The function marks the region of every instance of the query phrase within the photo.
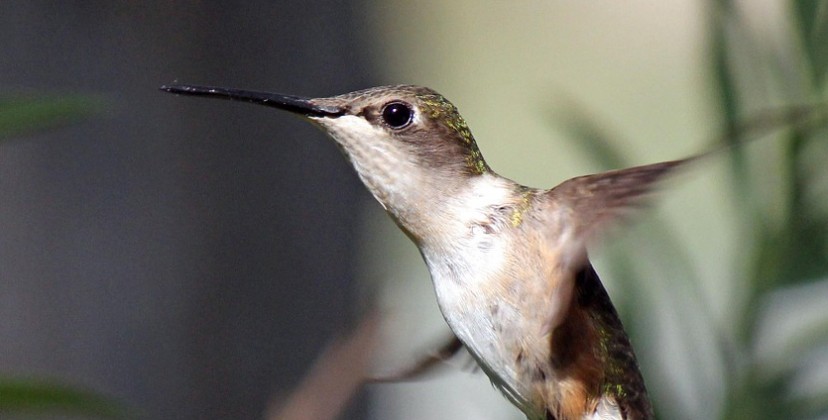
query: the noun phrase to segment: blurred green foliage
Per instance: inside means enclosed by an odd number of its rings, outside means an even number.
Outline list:
[[[116,402],[94,392],[75,387],[39,380],[14,380],[0,378],[0,415],[13,413],[34,415],[55,414],[102,418],[126,418],[127,414],[123,406]]]
[[[724,349],[727,359],[743,361],[724,365],[729,368],[727,390],[722,418],[733,419],[817,418],[828,415],[828,388],[796,390],[797,377],[809,367],[805,356],[825,348],[828,343],[828,318],[811,327],[807,339],[790,343],[781,359],[784,363],[763,363],[754,356],[759,352],[755,347],[762,330],[762,319],[769,301],[776,292],[828,279],[828,217],[825,192],[814,189],[828,176],[826,145],[828,134],[824,127],[793,127],[787,131],[780,159],[785,172],[778,178],[782,185],[782,217],[776,217],[768,206],[761,205],[762,184],[755,182],[755,172],[750,170],[747,156],[738,147],[732,154],[733,192],[742,194],[740,213],[745,215],[745,236],[749,237],[743,308],[740,318],[733,321],[739,336],[730,347]],[[762,41],[740,16],[733,0],[721,0],[715,3],[711,42],[715,80],[726,127],[733,127],[759,100],[776,101],[788,104],[825,102],[825,86],[828,52],[828,3],[817,0],[798,0],[788,2],[793,32],[788,34],[790,49],[775,47]],[[736,65],[738,54],[747,57],[747,66]],[[777,91],[756,95],[770,89],[758,83],[781,87]],[[760,70],[765,74],[764,78],[755,76]]]
[[[726,180],[741,222],[739,260],[734,264],[743,278],[736,279],[739,301],[733,304],[735,316],[723,322],[706,315],[716,351],[724,369],[719,411],[720,419],[810,419],[828,416],[828,381],[810,383],[802,379],[828,351],[828,296],[824,296],[826,315],[789,339],[781,353],[767,358],[768,350],[760,348],[764,334],[768,334],[767,318],[776,316],[769,304],[785,292],[828,282],[828,130],[825,123],[828,58],[828,2],[821,0],[794,0],[786,3],[791,31],[760,29],[746,17],[750,3],[727,0],[710,1],[708,42],[712,88],[716,95],[725,140],[735,146],[728,150],[730,178]],[[688,278],[697,280],[687,248],[677,240],[667,223],[656,221],[648,225],[636,254],[645,249],[655,250],[675,274],[666,279],[675,299],[705,302],[699,281],[686,283],[678,279]],[[623,144],[598,125],[593,117],[573,107],[567,126],[584,153],[605,169],[632,166],[612,144]],[[658,314],[659,309],[628,300],[620,304],[629,332],[639,346],[639,354],[656,355],[661,349],[644,335],[638,336]],[[769,158],[780,161],[768,166],[768,156],[758,156],[739,145],[753,134],[768,134],[774,126],[782,133],[778,139],[781,152]],[[633,256],[611,258],[615,275],[630,296],[637,296],[642,287]],[[682,419],[691,417],[670,401],[654,399],[659,418]],[[767,109],[796,110],[810,109],[817,117],[810,120],[756,112]],[[782,167],[781,173],[773,173],[776,194],[768,193],[768,173]],[[652,360],[640,359],[644,371],[655,371]],[[684,345],[693,346],[692,338],[685,338]],[[787,308],[790,315],[798,308]]]
[[[0,141],[67,125],[87,117],[99,111],[101,107],[100,101],[87,96],[57,96],[49,97],[37,96],[9,96],[0,99]]]
[[[127,412],[120,403],[91,391],[51,381],[12,379],[5,377],[0,373],[0,418],[13,414],[20,414],[40,416],[47,414],[54,414],[101,418],[127,418]],[[25,97],[19,96],[0,99],[0,142],[26,135],[57,128],[97,113],[101,106],[98,100],[84,96],[42,97]]]

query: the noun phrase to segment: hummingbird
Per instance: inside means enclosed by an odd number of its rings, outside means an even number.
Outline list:
[[[376,87],[326,98],[309,98],[265,92],[190,85],[168,85],[160,88],[169,93],[236,100],[273,107],[301,116],[324,130],[341,150],[367,189],[419,250],[429,270],[440,311],[457,340],[449,352],[465,347],[498,390],[531,420],[629,419],[654,419],[652,406],[631,344],[620,319],[587,254],[587,246],[645,204],[659,182],[695,157],[576,177],[549,189],[527,187],[495,173],[484,160],[470,129],[454,105],[436,91],[422,86],[402,85]]]

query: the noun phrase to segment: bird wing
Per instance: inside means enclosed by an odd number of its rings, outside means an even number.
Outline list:
[[[652,414],[644,383],[639,372],[635,356],[619,318],[587,257],[586,247],[646,205],[659,183],[699,157],[694,156],[686,159],[664,162],[573,178],[542,194],[541,201],[546,208],[542,208],[538,220],[546,230],[547,242],[557,266],[548,278],[555,279],[554,291],[550,296],[548,322],[543,326],[551,338],[553,361],[566,376],[576,379],[574,389],[584,391],[582,397],[571,399],[576,393],[563,394],[556,414],[568,419],[566,411],[577,412],[582,408],[582,401],[615,402],[617,410],[609,410],[630,419],[650,418]]]
[[[367,378],[368,382],[400,382],[417,380],[436,369],[440,363],[446,361],[454,356],[463,348],[463,344],[454,334],[446,338],[437,349],[422,356],[409,365],[397,371]]]
[[[559,216],[564,218],[557,223],[562,231],[555,234],[565,242],[559,244],[561,252],[561,262],[575,272],[583,266],[586,261],[585,247],[599,238],[613,226],[625,221],[638,210],[646,206],[657,185],[667,177],[700,157],[695,156],[684,159],[664,162],[576,177],[565,181],[547,192],[550,203],[554,203]]]

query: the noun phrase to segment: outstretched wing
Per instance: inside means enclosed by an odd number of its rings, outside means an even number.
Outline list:
[[[457,354],[463,347],[463,343],[453,334],[444,340],[437,350],[424,355],[408,366],[395,372],[372,376],[366,379],[370,382],[400,382],[417,380],[434,370],[440,363],[448,360]]]
[[[668,176],[677,170],[698,159],[700,155],[684,159],[664,162],[572,178],[560,184],[547,192],[551,203],[555,203],[555,211],[564,216],[565,231],[562,236],[566,242],[561,248],[562,255],[561,262],[576,271],[586,262],[585,246],[614,225],[627,220],[633,213],[646,205],[656,186]]]
[[[548,243],[556,258],[557,267],[550,277],[557,280],[549,304],[548,323],[544,326],[551,338],[551,355],[555,364],[578,384],[583,393],[562,393],[557,412],[549,412],[548,419],[558,415],[565,418],[584,409],[595,410],[597,415],[631,419],[646,419],[652,417],[652,411],[632,348],[609,298],[587,258],[586,247],[613,226],[629,219],[632,214],[644,207],[660,182],[699,157],[695,156],[686,159],[653,164],[573,178],[544,193],[543,202],[546,206],[539,221],[545,226]],[[587,407],[592,400],[597,406]]]

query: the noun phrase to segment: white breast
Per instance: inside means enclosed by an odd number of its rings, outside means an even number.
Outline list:
[[[431,274],[439,306],[449,326],[477,360],[494,385],[502,391],[519,408],[527,409],[528,389],[521,388],[514,367],[514,357],[504,345],[504,338],[513,339],[522,333],[518,331],[503,331],[504,324],[497,319],[518,319],[522,317],[514,303],[498,300],[503,295],[495,289],[500,286],[496,279],[503,277],[509,250],[513,247],[510,235],[501,235],[504,229],[509,229],[508,215],[498,213],[500,207],[514,197],[514,184],[502,178],[483,175],[464,196],[455,198],[452,204],[457,206],[448,213],[459,216],[451,224],[450,228],[444,229],[446,239],[422,243],[421,250]],[[493,310],[497,311],[497,317],[494,321]]]

